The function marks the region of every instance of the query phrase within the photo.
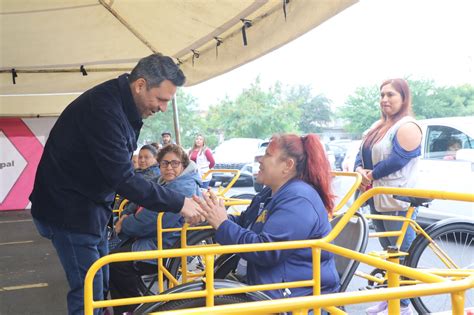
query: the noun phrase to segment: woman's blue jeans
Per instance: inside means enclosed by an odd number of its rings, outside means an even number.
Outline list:
[[[401,221],[393,221],[373,220],[373,222],[376,232],[397,231],[401,229],[403,222]],[[415,231],[409,226],[406,233],[400,249],[402,251],[407,252],[416,236]],[[373,199],[369,199],[370,213],[380,215],[388,215],[405,217],[407,211],[382,212],[378,212],[375,208],[374,204]],[[381,246],[386,250],[388,246],[392,246],[396,244],[397,237],[384,237],[379,239]],[[418,210],[416,207],[411,219],[415,220],[417,216]]]
[[[393,221],[373,220],[374,227],[376,232],[397,231],[401,229],[403,222],[401,221]],[[401,246],[400,250],[406,253],[409,249],[416,236],[415,232],[410,226],[408,228]],[[376,214],[398,216],[405,217],[407,211],[383,212],[378,212],[375,208],[373,199],[368,200],[371,214]],[[385,251],[388,247],[396,244],[397,237],[385,237],[379,238],[379,242]],[[404,306],[410,305],[409,299],[402,299],[400,303]],[[412,216],[412,219],[415,220],[418,212],[418,208],[416,208]],[[404,262],[402,258],[400,262]]]
[[[68,314],[73,315],[84,314],[84,282],[87,271],[92,264],[101,257],[108,254],[108,246],[106,228],[101,236],[90,234],[72,232],[66,229],[59,228],[40,220],[34,219],[34,222],[40,235],[50,240],[55,248],[67,277],[70,289],[67,295]],[[93,289],[94,300],[104,300],[107,295],[109,278],[108,264],[100,269],[94,278]],[[93,314],[101,314],[102,310],[96,309]]]

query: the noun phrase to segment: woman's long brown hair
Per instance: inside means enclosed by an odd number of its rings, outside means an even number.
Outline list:
[[[381,118],[375,126],[369,131],[365,137],[364,146],[371,146],[381,140],[385,135],[388,130],[397,122],[401,119],[406,116],[413,116],[412,107],[412,99],[410,90],[407,81],[403,79],[398,78],[384,81],[380,86],[380,90],[386,85],[391,84],[396,91],[401,94],[402,100],[402,105],[399,111],[389,120],[381,110]]]

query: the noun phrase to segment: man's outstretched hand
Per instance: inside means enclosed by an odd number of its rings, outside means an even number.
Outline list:
[[[184,217],[186,223],[189,223],[190,225],[194,225],[204,221],[205,220],[203,216],[200,213],[198,209],[199,205],[195,202],[194,202],[192,198],[185,198],[184,204],[183,207],[180,212],[180,215]]]

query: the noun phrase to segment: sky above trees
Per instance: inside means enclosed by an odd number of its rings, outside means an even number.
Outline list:
[[[474,1],[468,0],[359,0],[361,1],[289,44],[269,54],[233,71],[193,87],[185,88],[186,92],[196,96],[200,106],[205,108],[223,99],[227,96],[236,97],[259,76],[263,86],[271,87],[278,79],[284,85],[310,85],[316,94],[323,94],[330,99],[335,107],[340,107],[359,86],[377,85],[387,78],[402,77],[418,80],[423,79],[434,80],[436,84],[453,86],[465,84],[474,85],[474,44],[472,40]],[[248,36],[251,42],[251,31]]]

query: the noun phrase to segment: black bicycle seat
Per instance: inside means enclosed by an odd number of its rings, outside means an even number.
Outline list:
[[[398,200],[410,203],[411,205],[415,207],[422,206],[426,204],[428,204],[434,199],[416,197],[404,196],[397,195],[393,195],[393,198]]]

